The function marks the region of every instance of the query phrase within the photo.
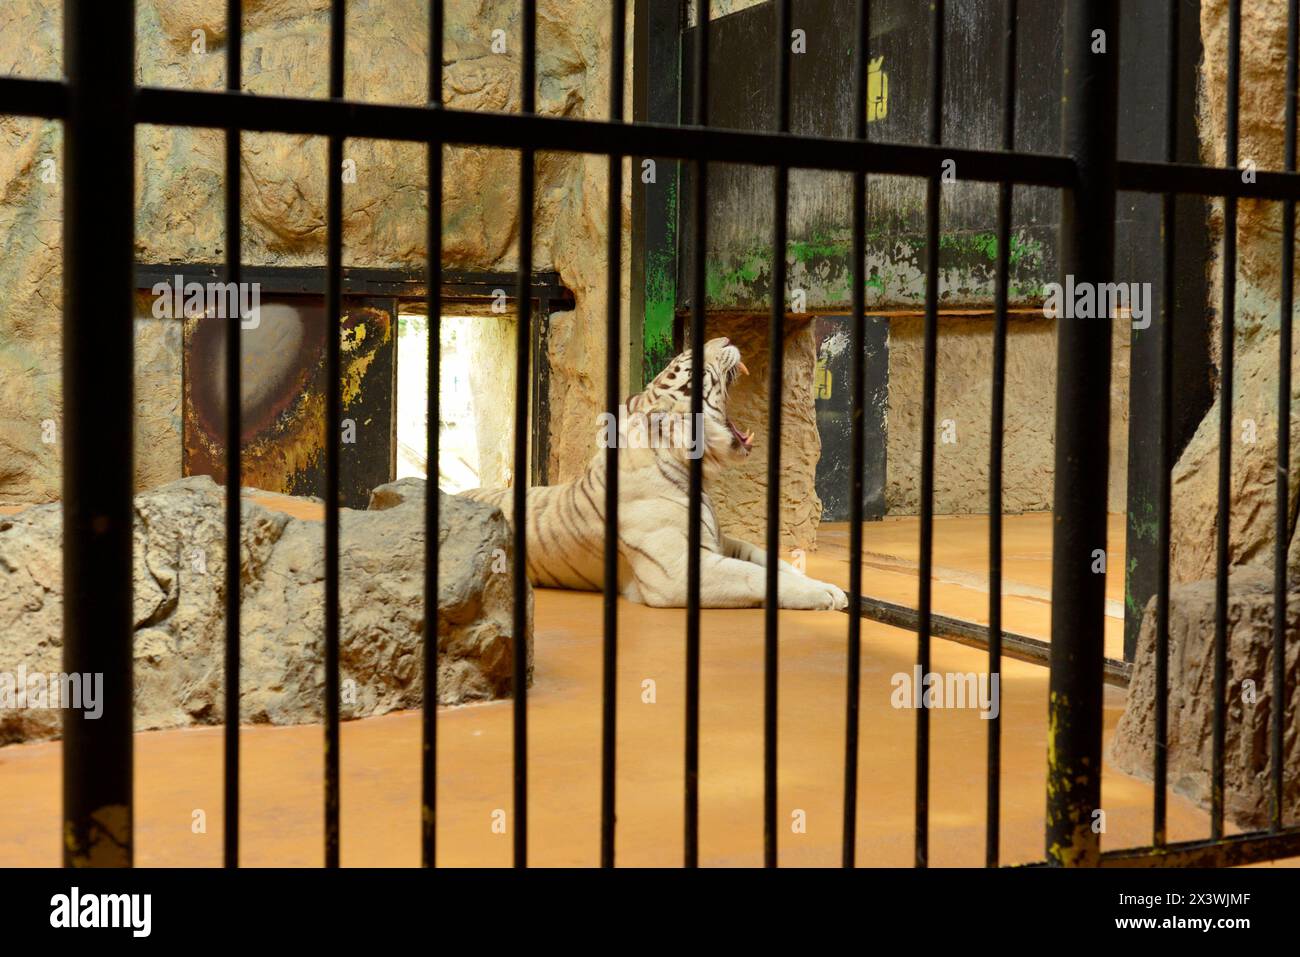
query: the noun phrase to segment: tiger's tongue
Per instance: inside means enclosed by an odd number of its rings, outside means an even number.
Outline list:
[[[753,433],[745,434],[728,418],[728,424],[733,433],[746,449],[752,448]]]

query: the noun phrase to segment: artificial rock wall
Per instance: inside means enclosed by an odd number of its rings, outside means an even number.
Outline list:
[[[731,469],[708,489],[716,505],[720,523],[728,534],[764,548],[766,541],[766,491],[770,447],[768,408],[769,384],[768,316],[717,315],[709,318],[707,337],[726,336],[739,348],[750,374],[737,379],[729,392],[728,415],[741,429],[755,432],[755,445],[747,461]],[[816,469],[821,450],[814,400],[814,377],[817,358],[812,323],[804,318],[786,321],[783,351],[781,486],[781,548],[809,551],[816,549],[816,535],[823,505],[815,490]]]
[[[1277,415],[1281,220],[1279,204],[1243,198],[1238,202],[1234,359],[1230,540],[1231,564],[1257,563],[1272,568],[1276,493]],[[1285,109],[1286,0],[1261,0],[1242,6],[1239,159],[1255,161],[1259,169],[1283,168]],[[1221,401],[1217,397],[1174,469],[1171,571],[1174,582],[1189,582],[1214,576],[1215,549],[1205,544],[1214,540],[1217,523],[1218,441]],[[1201,35],[1205,52],[1201,67],[1199,123],[1205,163],[1226,164],[1226,57],[1228,0],[1201,0]],[[1210,328],[1212,359],[1221,364],[1220,337],[1223,289],[1223,205],[1217,201],[1211,205]],[[1294,387],[1291,400],[1291,449],[1300,444],[1300,424]],[[1292,467],[1289,494],[1293,531],[1296,495],[1296,471]]]
[[[52,501],[60,496],[61,176],[61,128],[58,123],[0,117],[0,394],[0,505]],[[576,296],[577,310],[552,316],[550,338],[553,478],[566,478],[581,468],[593,452],[591,426],[603,396],[607,159],[544,153],[537,155],[535,267],[556,272]],[[211,130],[141,127],[137,129],[136,260],[153,263],[223,260],[223,133]],[[327,146],[323,138],[247,133],[242,136],[243,251],[249,265],[324,266]],[[354,138],[343,148],[357,175],[344,188],[344,261],[350,267],[423,268],[427,195],[423,146]],[[516,268],[518,159],[512,151],[447,147],[444,178],[444,268],[509,271]],[[609,111],[609,6],[599,0],[542,0],[537,4],[538,112],[605,119]],[[419,105],[426,101],[428,5],[420,0],[353,0],[347,6],[346,96],[357,100]],[[505,0],[454,0],[447,4],[443,99],[453,108],[509,112],[519,108],[519,4]],[[327,91],[328,3],[324,0],[245,0],[242,86],[253,94],[325,97]],[[137,9],[137,82],[158,86],[217,89],[224,87],[224,5],[216,0],[138,0]],[[144,363],[137,413],[137,485],[147,488],[180,475],[178,424],[180,368],[178,337],[145,321],[137,323],[137,365]],[[0,14],[0,73],[28,77],[61,76],[61,3],[57,0],[8,0]],[[505,50],[492,49],[495,30],[505,31]]]
[[[993,320],[985,317],[941,316],[936,363],[935,511],[940,514],[988,513]],[[1056,357],[1055,323],[1038,316],[1011,317],[1008,322],[1003,463],[1004,509],[1009,512],[1051,510],[1053,502]],[[923,366],[923,319],[901,317],[890,322],[886,500],[890,514],[919,514],[920,482]],[[1123,512],[1127,503],[1129,328],[1117,321],[1113,324],[1108,507],[1111,512]]]
[[[1278,488],[1276,480],[1281,216],[1278,203],[1239,199],[1234,314],[1230,500],[1228,520],[1231,572],[1228,585],[1224,804],[1229,817],[1244,828],[1267,825],[1272,755],[1268,732],[1275,711],[1283,711],[1283,767],[1295,765],[1297,739],[1293,731],[1300,705],[1295,648],[1296,608],[1300,606],[1300,544],[1294,536],[1297,497],[1294,453],[1288,469],[1287,651],[1282,664],[1288,694],[1280,700],[1272,694],[1273,556]],[[1214,707],[1213,668],[1215,537],[1220,518],[1217,495],[1222,386],[1223,279],[1227,266],[1219,246],[1212,248],[1208,334],[1218,371],[1218,395],[1174,468],[1169,646],[1169,783],[1174,790],[1208,807],[1212,785],[1209,723]],[[1239,160],[1252,160],[1259,169],[1280,169],[1284,165],[1286,0],[1260,0],[1242,7]],[[1125,771],[1149,778],[1153,769],[1155,598],[1146,606],[1127,705],[1110,747],[1113,760]],[[1201,65],[1199,120],[1205,162],[1225,166],[1228,0],[1202,0],[1200,28],[1205,53]],[[1300,813],[1300,784],[1288,775],[1283,790],[1282,822],[1292,824]],[[1225,230],[1222,201],[1211,205],[1211,238],[1220,244]],[[1295,386],[1289,398],[1292,450],[1300,440]],[[1295,343],[1286,350],[1294,372]]]

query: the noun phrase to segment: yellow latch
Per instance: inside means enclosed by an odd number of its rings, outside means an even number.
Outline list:
[[[888,111],[888,76],[882,69],[883,55],[869,62],[867,97],[868,122],[873,122],[886,118]]]
[[[827,365],[826,359],[820,357],[815,364],[815,399],[828,399],[832,396],[833,376]]]

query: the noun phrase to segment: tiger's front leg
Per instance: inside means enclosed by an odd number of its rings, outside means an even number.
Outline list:
[[[687,603],[686,537],[672,528],[662,528],[623,550],[633,578],[623,586],[624,595],[654,607],[685,607]],[[705,608],[761,607],[766,602],[766,573],[761,565],[702,548],[700,603]],[[781,608],[816,610],[842,609],[847,603],[842,591],[833,586],[806,577],[793,570],[778,575],[778,601]],[[658,556],[676,556],[675,562]]]
[[[791,576],[797,581],[791,584],[791,590],[797,590],[796,585],[800,581],[819,593],[829,596],[831,604],[827,606],[816,605],[839,610],[848,606],[847,596],[838,586],[809,577],[787,562],[778,558],[779,581]],[[767,564],[767,552],[750,543],[723,535],[723,552],[730,557],[765,568]],[[786,605],[783,591],[781,598],[781,607],[807,607],[803,605]]]

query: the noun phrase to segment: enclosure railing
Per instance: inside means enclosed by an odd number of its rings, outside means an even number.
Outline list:
[[[1266,831],[1223,837],[1228,522],[1219,521],[1212,832],[1207,840],[1166,841],[1172,275],[1176,193],[1225,197],[1219,515],[1227,514],[1236,206],[1238,196],[1283,201],[1273,701],[1284,701],[1291,331],[1296,175],[1297,0],[1288,0],[1285,170],[1260,172],[1247,183],[1235,168],[1238,138],[1241,0],[1230,2],[1227,166],[1222,168],[1175,163],[1179,2],[1169,2],[1165,162],[1129,162],[1116,159],[1118,0],[1065,0],[1064,156],[1014,151],[1017,0],[1005,0],[1002,150],[959,149],[942,144],[944,1],[931,4],[930,141],[924,145],[866,142],[868,2],[858,4],[854,139],[792,135],[789,131],[789,0],[777,0],[777,131],[739,132],[708,127],[708,3],[698,2],[693,126],[627,122],[623,118],[625,0],[612,0],[611,115],[608,121],[539,116],[535,112],[535,6],[522,5],[522,109],[514,115],[448,110],[442,102],[443,3],[430,3],[428,103],[423,107],[372,104],[345,100],[343,0],[330,5],[329,99],[251,96],[240,91],[241,3],[228,0],[227,84],[223,93],[134,86],[134,5],[129,0],[66,0],[65,81],[0,78],[0,112],[65,122],[64,475],[65,670],[103,673],[106,705],[100,721],[66,711],[63,745],[65,864],[131,865],[132,839],[132,205],[134,130],[141,123],[226,130],[226,233],[228,278],[237,282],[241,267],[239,139],[242,130],[301,133],[328,137],[327,310],[338,318],[341,302],[342,183],[339,175],[344,137],[382,138],[428,144],[429,206],[427,307],[433,325],[428,370],[429,461],[437,461],[442,174],[444,143],[511,148],[520,151],[519,301],[526,302],[533,261],[534,156],[538,151],[582,152],[609,156],[607,410],[616,414],[620,371],[619,309],[621,159],[646,154],[694,164],[694,298],[690,341],[698,356],[704,343],[707,165],[711,161],[770,165],[775,171],[764,643],[764,863],[776,865],[778,619],[776,564],[778,545],[787,175],[791,168],[827,169],[853,173],[853,491],[850,541],[843,864],[853,866],[857,809],[864,373],[862,344],[866,173],[927,177],[918,661],[928,671],[933,614],[929,581],[932,567],[940,187],[943,161],[955,161],[964,178],[999,184],[990,461],[990,671],[1001,666],[1002,442],[1011,196],[1016,184],[1062,189],[1062,269],[1082,281],[1109,282],[1112,270],[1117,189],[1162,194],[1166,285],[1160,343],[1162,485],[1160,489],[1154,833],[1150,847],[1101,852],[1091,813],[1100,805],[1104,581],[1081,558],[1106,545],[1110,324],[1058,320],[1051,687],[1045,859],[1050,865],[1235,864],[1300,854],[1300,827],[1283,825],[1282,707],[1272,711],[1270,825]],[[339,865],[339,447],[327,442],[325,663],[325,864]],[[239,863],[239,442],[229,441],[226,478],[225,864]],[[617,662],[618,449],[607,449],[600,863],[612,866],[615,852],[615,680]],[[697,458],[690,466],[684,864],[699,863],[700,515],[703,471]],[[514,863],[527,865],[526,483],[514,482]],[[435,864],[438,490],[432,480],[427,495],[421,859]],[[925,866],[929,858],[929,713],[917,710],[915,864]],[[520,310],[517,345],[515,476],[527,475],[528,310]],[[1000,722],[989,722],[987,864],[997,865],[999,836]],[[339,337],[327,335],[328,409],[333,422],[340,417]],[[227,396],[239,395],[238,323],[228,324]],[[691,411],[702,410],[702,363],[692,366]],[[239,436],[239,403],[228,401],[229,435]]]

